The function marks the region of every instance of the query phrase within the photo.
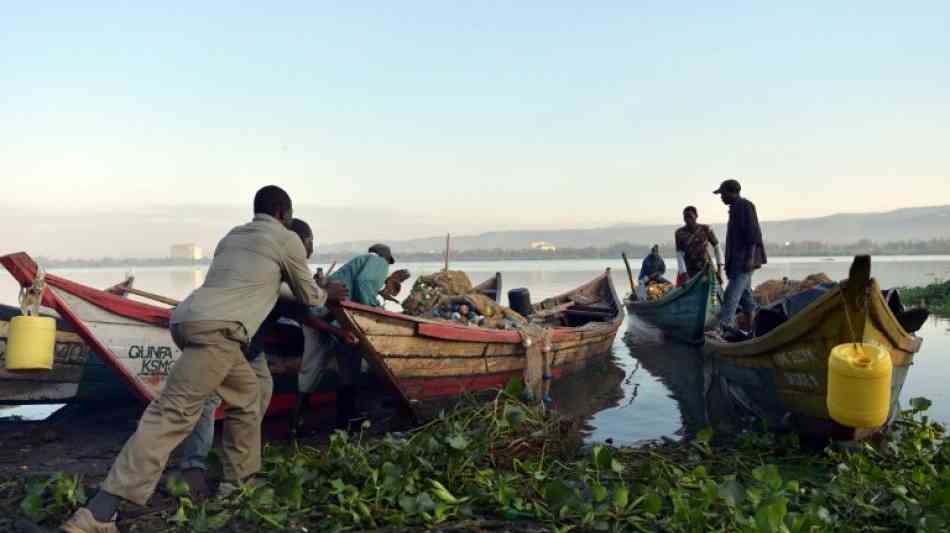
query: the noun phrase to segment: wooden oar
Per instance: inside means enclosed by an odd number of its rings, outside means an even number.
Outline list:
[[[122,290],[127,293],[156,301],[170,306],[175,307],[180,303],[180,301],[170,298],[129,287],[124,287]]]
[[[378,352],[368,340],[365,332],[356,321],[351,319],[350,315],[343,306],[333,306],[334,317],[347,329],[357,335],[360,340],[360,347],[362,356],[384,382],[396,395],[405,411],[416,423],[420,420],[421,414],[415,404],[409,397],[387,364],[382,354]]]
[[[632,295],[635,299],[636,294],[636,290],[634,285],[634,281],[631,268],[627,257],[625,252],[623,252],[622,257],[625,264],[628,275]]]
[[[450,234],[447,234],[446,238],[446,242],[444,260],[444,271],[448,271],[449,267],[450,242]]]

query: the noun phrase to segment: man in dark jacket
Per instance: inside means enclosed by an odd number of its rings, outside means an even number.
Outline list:
[[[729,205],[729,219],[727,232],[725,256],[725,269],[728,280],[720,315],[720,329],[734,326],[737,309],[740,305],[750,320],[755,310],[755,304],[752,293],[752,278],[753,272],[767,262],[762,235],[755,206],[751,201],[740,196],[741,187],[738,181],[727,178],[714,193],[720,195],[724,204]]]
[[[666,269],[665,263],[659,251],[659,245],[653,245],[650,254],[644,258],[638,278],[640,279],[641,283],[669,283],[664,277]]]

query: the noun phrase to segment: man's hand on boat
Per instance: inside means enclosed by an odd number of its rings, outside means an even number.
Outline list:
[[[326,284],[325,290],[327,294],[327,299],[329,303],[333,303],[335,304],[347,298],[349,292],[347,286],[337,281],[332,281]]]
[[[406,281],[411,275],[409,269],[401,269],[396,271],[389,275],[389,277],[400,283]]]
[[[340,337],[345,343],[352,345],[359,345],[359,338],[352,332],[348,330],[341,330]]]

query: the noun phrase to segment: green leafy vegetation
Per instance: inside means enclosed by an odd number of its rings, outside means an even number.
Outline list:
[[[390,528],[396,530],[441,527],[475,527],[487,521],[559,531],[738,531],[742,532],[905,531],[946,531],[950,526],[950,441],[945,440],[944,427],[925,416],[930,401],[913,398],[910,410],[902,413],[889,433],[872,442],[830,447],[818,451],[801,448],[795,436],[750,431],[722,444],[707,430],[691,441],[622,449],[604,445],[581,448],[563,420],[518,401],[520,384],[512,384],[491,403],[464,405],[407,434],[368,439],[362,434],[335,433],[327,447],[268,446],[262,478],[226,499],[212,499],[199,504],[189,501],[185,487],[168,486],[168,491],[180,499],[179,510],[165,522],[171,531],[261,530],[334,531]],[[84,501],[75,478],[56,476],[20,484],[22,513],[51,524]]]
[[[923,287],[905,288],[900,289],[902,300],[908,304],[914,305],[923,302],[933,313],[945,316],[950,316],[950,281],[935,282]]]
[[[47,517],[58,517],[66,513],[71,512],[86,502],[85,490],[81,483],[81,477],[77,475],[66,475],[59,472],[49,477],[29,480],[25,488],[25,494],[18,509],[29,518],[35,521],[41,521]]]

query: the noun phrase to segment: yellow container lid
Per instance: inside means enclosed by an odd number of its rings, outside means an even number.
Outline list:
[[[838,374],[854,378],[876,379],[890,375],[892,365],[889,352],[881,346],[865,343],[849,343],[836,346],[831,350],[828,367]]]

